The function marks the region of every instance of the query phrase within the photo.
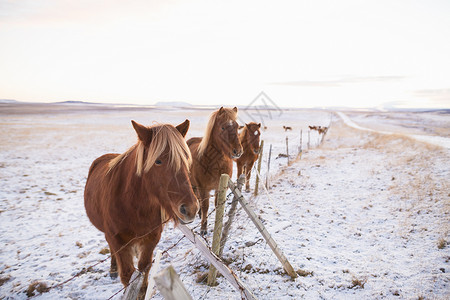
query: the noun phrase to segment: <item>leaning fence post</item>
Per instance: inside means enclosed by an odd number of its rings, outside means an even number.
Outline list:
[[[224,205],[226,197],[226,191],[228,187],[229,175],[227,174],[222,174],[220,178],[217,194],[215,221],[214,232],[212,246],[212,250],[214,254],[218,255],[220,250],[220,243],[222,235],[223,223]],[[207,285],[210,286],[216,285],[216,281],[217,271],[215,267],[211,264],[209,270]]]
[[[260,173],[262,158],[264,142],[264,140],[261,140],[260,149],[260,151],[258,161],[258,165],[257,169],[258,173]],[[254,194],[255,196],[258,195],[259,181],[259,176],[256,176],[255,185],[255,189]]]
[[[131,277],[130,282],[126,289],[122,298],[122,300],[133,300],[137,299],[140,289],[143,283],[144,277],[143,279],[142,273],[137,270],[135,270]]]
[[[266,187],[267,189],[271,188],[269,186],[269,182],[270,166],[271,158],[272,148],[272,144],[270,144],[268,159],[267,171],[266,178]]]
[[[236,189],[236,187],[231,180],[228,183],[230,190],[236,195],[244,210],[248,215],[257,228],[279,260],[283,266],[283,267],[287,274],[293,278],[295,278],[298,276],[292,266],[284,255],[283,253],[269,233],[259,218],[255,213],[249,206],[248,202],[242,195],[240,191]]]
[[[222,235],[220,243],[220,246],[219,257],[222,257],[223,251],[224,248],[228,238],[228,234],[235,215],[236,210],[237,206],[238,200],[236,196],[234,196],[229,210],[228,213],[228,218],[223,228]],[[241,191],[243,184],[244,186],[245,180],[245,174],[241,174],[238,179],[237,182],[237,188]]]
[[[240,281],[236,274],[227,266],[223,262],[218,256],[211,252],[210,248],[207,245],[202,238],[198,237],[194,232],[185,225],[179,224],[177,228],[194,244],[194,246],[198,248],[209,262],[213,264],[218,270],[233,286],[237,291],[241,293],[241,297],[252,300],[256,298],[244,283]]]
[[[156,284],[164,299],[169,300],[192,300],[192,298],[183,284],[178,275],[172,266],[169,266],[161,272],[154,278]]]

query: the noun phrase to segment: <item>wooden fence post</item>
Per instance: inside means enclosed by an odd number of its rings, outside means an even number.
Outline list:
[[[288,167],[290,162],[289,157],[289,149],[288,142],[288,138],[286,135],[286,147],[287,163]]]
[[[300,158],[301,160],[302,150],[302,130],[300,130],[300,142],[298,151],[298,155]]]
[[[220,178],[217,194],[216,206],[215,221],[214,232],[212,246],[212,250],[214,254],[218,255],[220,251],[220,243],[222,235],[223,223],[224,205],[226,198],[226,192],[228,187],[229,175],[227,174],[222,174]],[[216,285],[216,281],[217,271],[211,263],[209,270],[208,278],[207,283],[208,286],[212,286]]]
[[[308,136],[307,149],[310,149],[310,132],[312,131],[308,130]]]
[[[268,232],[258,217],[250,207],[248,201],[243,197],[241,193],[236,187],[231,180],[228,183],[228,185],[231,190],[237,197],[243,208],[246,212],[268,244],[277,257],[280,262],[282,263],[283,267],[289,276],[293,278],[297,278],[297,274],[292,266],[279,248],[274,240]]]
[[[172,266],[169,266],[161,272],[154,278],[156,285],[161,293],[165,300],[192,300],[192,298],[183,284],[178,275]]]
[[[208,261],[213,264],[216,268],[235,288],[243,296],[247,299],[257,299],[246,286],[239,279],[233,271],[223,263],[221,259],[216,255],[212,253],[202,238],[200,238],[190,229],[186,225],[180,224],[177,227],[203,254]]]
[[[235,215],[236,210],[237,206],[238,200],[236,196],[234,196],[229,210],[228,213],[228,218],[223,228],[221,242],[220,241],[220,246],[219,257],[222,257],[223,251],[224,248],[228,238],[228,234]],[[245,182],[245,174],[241,174],[237,181],[237,188],[238,188],[240,192]]]
[[[258,169],[257,167],[258,173],[260,173],[262,158],[263,152],[264,140],[261,140],[260,149],[260,151],[258,161]],[[259,176],[256,176],[255,186],[254,195],[256,196],[258,195],[259,181]]]
[[[144,277],[140,271],[136,270],[135,270],[131,277],[130,282],[129,280],[130,284],[126,287],[126,289],[122,298],[122,300],[136,300],[138,296],[141,287],[143,283]]]
[[[268,158],[268,162],[266,178],[266,188],[268,189],[270,188],[269,185],[270,167],[271,158],[272,148],[272,144],[270,144],[270,146]]]
[[[144,300],[148,300],[152,297],[154,292],[153,288],[155,284],[154,279],[155,275],[159,268],[160,260],[162,253],[162,251],[161,250],[157,250],[154,263],[153,263],[149,273],[148,280],[148,284]]]

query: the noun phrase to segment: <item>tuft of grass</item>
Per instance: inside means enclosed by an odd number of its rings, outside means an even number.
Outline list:
[[[50,289],[49,288],[46,283],[37,281],[33,281],[28,287],[26,291],[26,295],[29,297],[31,297],[35,295],[35,291],[41,294],[46,292]]]
[[[110,253],[110,251],[108,247],[104,247],[106,248],[101,249],[99,253],[100,254],[105,255]]]
[[[349,289],[358,288],[364,289],[364,285],[366,284],[367,280],[367,278],[361,279],[359,279],[355,277],[353,277],[351,285],[350,284]]]
[[[11,277],[9,276],[3,276],[5,277],[0,277],[0,286],[1,286],[5,283],[11,279]]]
[[[447,246],[447,242],[444,238],[440,238],[438,241],[438,246],[437,244],[438,249],[443,249]]]
[[[83,248],[83,244],[81,242],[77,241],[75,245],[79,248]]]
[[[296,269],[296,273],[300,276],[302,277],[313,276],[313,271],[308,271],[300,269],[298,269],[297,271]]]

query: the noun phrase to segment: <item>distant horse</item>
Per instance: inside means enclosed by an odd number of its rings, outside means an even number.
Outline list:
[[[326,134],[328,130],[328,127],[322,126],[308,126],[310,130],[314,130],[318,131],[319,134]]]
[[[283,126],[283,129],[286,131],[292,130],[292,127],[287,126]]]
[[[153,251],[160,239],[164,224],[169,220],[184,223],[192,222],[198,210],[198,201],[192,189],[188,175],[191,161],[191,155],[184,138],[189,127],[189,119],[181,124],[175,127],[167,124],[160,124],[149,127],[144,126],[132,121],[133,126],[138,136],[138,142],[123,154],[106,154],[96,159],[90,167],[84,194],[85,207],[87,215],[94,226],[105,234],[111,253],[111,276],[117,276],[117,266],[122,284],[127,285],[134,270],[133,258],[134,250],[139,250],[138,270],[145,273],[145,281],[140,294],[145,294],[147,276],[152,262]]]
[[[319,134],[326,134],[328,130],[328,127],[325,127],[319,126],[318,129],[317,128]]]
[[[260,151],[260,133],[261,123],[250,122],[252,123],[245,124],[245,126],[239,137],[241,144],[243,148],[243,153],[241,157],[236,160],[237,166],[237,178],[245,172],[246,178],[246,191],[249,191],[250,189],[249,183],[251,175],[251,171],[254,163],[257,159]]]
[[[225,173],[232,177],[233,159],[241,157],[242,151],[242,147],[239,141],[238,132],[238,125],[236,121],[237,115],[237,108],[230,109],[221,107],[220,109],[212,113],[205,131],[204,138],[197,137],[191,138],[187,142],[193,158],[193,163],[191,169],[190,178],[195,192],[200,202],[201,214],[201,229],[200,233],[204,235],[207,231],[207,218],[209,206],[209,194],[211,190],[216,190],[218,185],[221,174]]]

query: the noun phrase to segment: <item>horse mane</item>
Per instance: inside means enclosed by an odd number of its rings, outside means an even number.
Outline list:
[[[242,144],[243,142],[246,143],[246,139],[245,138],[248,131],[248,128],[245,124],[244,126],[241,132],[240,131],[239,139],[241,142]]]
[[[109,163],[108,173],[129,156],[129,154],[136,150],[136,173],[139,177],[144,173],[148,172],[158,158],[164,151],[167,147],[169,150],[169,167],[173,167],[177,173],[183,165],[189,170],[192,160],[191,154],[185,140],[179,132],[174,126],[166,124],[158,124],[149,127],[147,127],[153,131],[152,139],[147,151],[147,156],[144,158],[145,146],[143,142],[139,140],[138,142],[125,152],[112,159]]]
[[[211,114],[211,115],[206,128],[204,136],[199,144],[198,148],[197,149],[198,153],[198,157],[201,157],[204,153],[210,141],[212,133],[213,128],[218,117],[220,109],[215,111]],[[222,108],[222,111],[230,121],[236,121],[237,117],[237,113],[234,109],[228,108]]]

